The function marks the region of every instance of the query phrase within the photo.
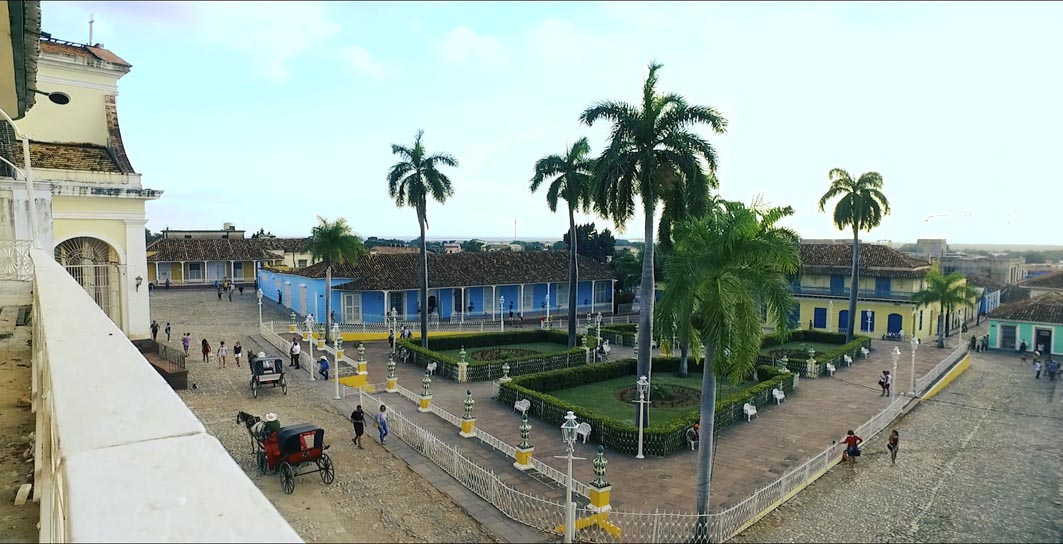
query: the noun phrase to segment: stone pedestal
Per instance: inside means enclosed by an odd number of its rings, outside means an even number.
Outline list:
[[[430,407],[432,396],[430,395],[422,395],[419,400],[418,407],[418,412],[431,412]]]
[[[459,435],[465,438],[471,438],[476,436],[476,426],[475,428],[476,418],[471,418],[469,419],[461,419],[461,425]]]
[[[398,392],[397,385],[397,378],[388,378],[386,384],[386,391],[390,393],[394,393]]]
[[[460,383],[464,383],[468,382],[468,363],[462,362],[457,365],[458,370],[457,381]]]
[[[591,511],[600,513],[611,511],[610,499],[611,495],[611,484],[600,488],[591,485],[587,487],[590,503],[587,508]]]
[[[524,448],[517,447],[515,453],[515,461],[513,464],[514,468],[523,471],[533,468],[532,461],[534,447]]]

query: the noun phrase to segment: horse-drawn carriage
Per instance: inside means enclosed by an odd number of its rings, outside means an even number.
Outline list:
[[[258,390],[264,385],[270,384],[274,387],[280,386],[284,395],[287,393],[287,386],[284,374],[284,363],[281,358],[271,356],[267,357],[263,352],[259,352],[257,356],[253,357],[249,362],[249,367],[251,372],[250,385],[251,392],[253,397],[257,398]]]
[[[330,457],[325,452],[330,446],[323,444],[324,430],[317,426],[304,423],[280,427],[274,414],[267,414],[266,421],[258,421],[258,418],[242,412],[237,416],[237,421],[245,424],[252,439],[253,451],[258,469],[261,474],[280,473],[283,491],[290,495],[294,490],[296,476],[319,473],[323,484],[331,484],[335,478],[335,471]],[[302,467],[311,463],[315,464],[316,469],[299,472]]]

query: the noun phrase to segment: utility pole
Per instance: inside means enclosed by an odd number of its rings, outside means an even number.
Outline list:
[[[94,45],[93,38],[93,32],[94,18],[94,14],[90,14],[90,19],[88,23],[89,25],[89,30],[88,45],[90,46]]]

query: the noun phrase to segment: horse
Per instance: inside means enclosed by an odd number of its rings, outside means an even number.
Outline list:
[[[258,437],[260,437],[265,424],[260,417],[241,411],[240,410],[236,416],[236,424],[243,424],[247,429],[251,442],[251,454],[254,455],[258,449]]]

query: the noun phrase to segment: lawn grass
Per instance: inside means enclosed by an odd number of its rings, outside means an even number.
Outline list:
[[[771,351],[781,350],[800,351],[805,352],[809,346],[813,347],[818,354],[824,352],[836,349],[840,346],[835,344],[816,342],[786,342],[788,343],[762,348],[760,354],[765,355],[769,355]]]
[[[471,354],[484,350],[507,348],[525,349],[541,353],[551,353],[563,351],[567,351],[568,347],[564,344],[548,342],[536,342],[534,343],[504,344],[495,346],[490,346],[470,348],[466,348],[466,361],[473,361]],[[457,359],[459,358],[460,348],[459,349],[438,351],[438,353]]]
[[[617,396],[620,390],[634,385],[634,377],[623,377],[549,392],[553,396],[566,402],[592,409],[608,416],[634,424],[635,411],[631,403],[622,402]],[[651,380],[656,384],[679,385],[701,390],[701,374],[692,374],[684,379],[671,374],[655,374]],[[654,422],[665,421],[686,413],[697,406],[674,408],[655,408],[651,404],[649,409]],[[754,382],[730,384],[717,381],[717,397],[750,387]]]

